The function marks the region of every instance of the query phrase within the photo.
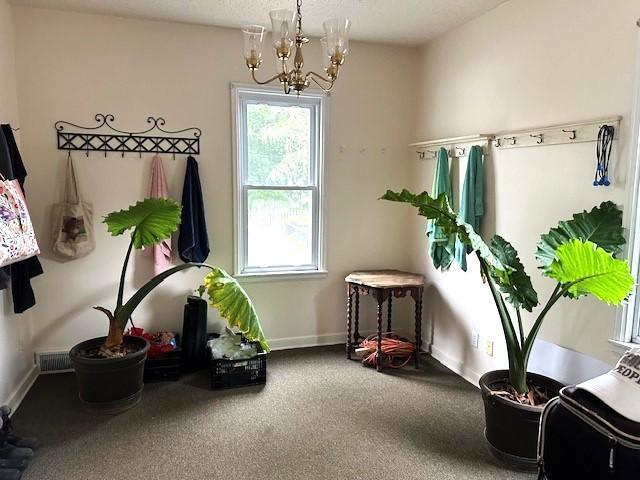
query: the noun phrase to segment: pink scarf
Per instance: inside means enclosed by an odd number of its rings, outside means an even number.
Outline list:
[[[152,158],[150,193],[150,197],[155,198],[168,198],[168,189],[163,167],[162,159],[157,154]],[[153,246],[154,270],[155,275],[163,272],[171,265],[171,238],[163,240],[160,244]]]

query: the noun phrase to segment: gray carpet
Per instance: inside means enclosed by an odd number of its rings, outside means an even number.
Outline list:
[[[268,385],[216,392],[209,391],[206,372],[184,377],[181,381],[147,384],[141,404],[126,413],[112,417],[90,416],[79,408],[73,374],[41,375],[13,419],[18,433],[38,436],[44,444],[23,477],[27,480],[114,480],[123,478],[164,480],[241,479],[387,479],[391,480],[430,479],[532,479],[535,475],[514,472],[497,465],[487,452],[483,438],[483,414],[479,391],[428,357],[419,372],[411,368],[382,374],[345,359],[342,347],[323,347],[271,353],[268,362]]]

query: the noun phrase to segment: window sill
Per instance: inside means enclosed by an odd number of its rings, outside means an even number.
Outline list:
[[[234,278],[243,283],[250,283],[271,282],[297,280],[318,279],[327,277],[329,271],[323,270],[314,270],[310,271],[299,271],[277,272],[251,273],[233,275]]]
[[[640,348],[640,344],[628,342],[618,341],[620,340],[608,339],[609,343],[612,345],[613,351],[617,353],[622,354],[632,348]]]

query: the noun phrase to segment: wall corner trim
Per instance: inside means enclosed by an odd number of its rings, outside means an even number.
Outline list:
[[[432,357],[476,387],[479,388],[479,381],[481,376],[482,375],[467,367],[462,361],[455,359],[432,344],[430,347]]]
[[[18,408],[38,377],[39,373],[38,366],[34,364],[28,373],[24,377],[23,379],[10,395],[6,403],[11,409],[13,414]]]

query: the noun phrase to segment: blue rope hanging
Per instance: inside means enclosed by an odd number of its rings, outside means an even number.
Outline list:
[[[614,126],[610,125],[602,125],[599,130],[597,140],[597,163],[593,185],[594,186],[610,186],[610,181],[608,175],[610,157],[615,130]]]

